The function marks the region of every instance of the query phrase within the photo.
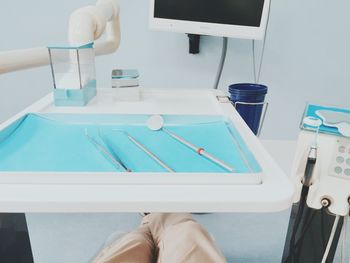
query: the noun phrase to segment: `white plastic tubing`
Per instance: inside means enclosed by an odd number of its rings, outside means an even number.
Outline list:
[[[106,30],[106,40],[94,43],[95,53],[97,55],[103,55],[115,52],[118,48],[120,43],[120,34],[119,7],[118,0],[98,0],[95,6],[88,6],[77,10],[70,15],[68,37],[70,45],[75,46],[79,46],[93,42],[99,38]],[[0,52],[0,74],[19,70],[42,66],[49,64],[49,59],[48,52],[46,47],[37,48]]]

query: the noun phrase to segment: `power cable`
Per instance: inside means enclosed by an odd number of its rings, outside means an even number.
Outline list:
[[[341,255],[341,263],[345,263],[345,255],[346,249],[345,249],[347,238],[347,232],[348,228],[347,230],[348,221],[348,217],[347,215],[344,219],[343,226],[342,234],[342,238]]]
[[[299,260],[303,245],[305,236],[308,230],[312,224],[314,218],[316,214],[316,210],[312,210],[312,213],[310,207],[307,211],[304,221],[304,224],[299,238],[295,245],[297,257],[296,258],[296,262],[299,262]]]
[[[260,81],[261,71],[264,58],[266,43],[267,36],[269,23],[270,19],[270,13],[272,1],[270,3],[270,7],[269,7],[266,25],[266,28],[263,40],[262,48],[259,66],[258,71],[256,71],[256,64],[255,45],[255,41],[253,38],[252,43],[252,49],[253,63],[254,81],[257,85]]]
[[[214,87],[214,89],[218,89],[219,84],[222,74],[226,58],[228,42],[228,38],[227,37],[223,37],[222,51],[221,56],[217,73],[215,80]]]
[[[329,255],[330,250],[333,243],[334,237],[336,232],[340,217],[341,216],[337,215],[334,221],[331,233],[328,241],[327,246],[322,259],[321,263],[325,263]]]
[[[287,257],[284,262],[294,262],[295,250],[295,242],[296,236],[300,226],[301,220],[302,220],[306,202],[307,197],[309,189],[309,187],[305,186],[303,186],[301,194],[301,196],[297,213],[293,227],[292,234],[290,241],[289,248],[289,253]]]

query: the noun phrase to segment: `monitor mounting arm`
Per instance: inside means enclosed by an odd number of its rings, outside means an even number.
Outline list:
[[[202,36],[195,34],[187,34],[189,39],[189,53],[192,54],[199,54],[200,52],[200,37]]]

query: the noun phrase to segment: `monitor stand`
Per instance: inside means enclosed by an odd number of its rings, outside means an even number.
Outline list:
[[[189,39],[189,53],[192,54],[199,54],[200,52],[200,35],[194,34],[187,34]]]

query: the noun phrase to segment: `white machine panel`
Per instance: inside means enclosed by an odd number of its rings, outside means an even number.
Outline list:
[[[350,139],[349,139],[342,138],[337,140],[336,146],[334,150],[331,166],[330,164],[329,174],[336,177],[341,178],[348,180],[350,180]]]
[[[332,213],[344,216],[349,213],[350,181],[350,139],[327,134],[319,134],[317,140],[317,160],[307,200],[308,206],[315,209],[322,209],[321,199],[327,199],[332,202],[328,209]],[[314,144],[316,134],[314,132],[302,130],[299,136],[294,164],[292,170],[292,175],[295,181],[296,190],[294,201],[298,202],[300,197],[301,189],[301,181],[304,175],[307,157],[310,149],[310,145]]]

